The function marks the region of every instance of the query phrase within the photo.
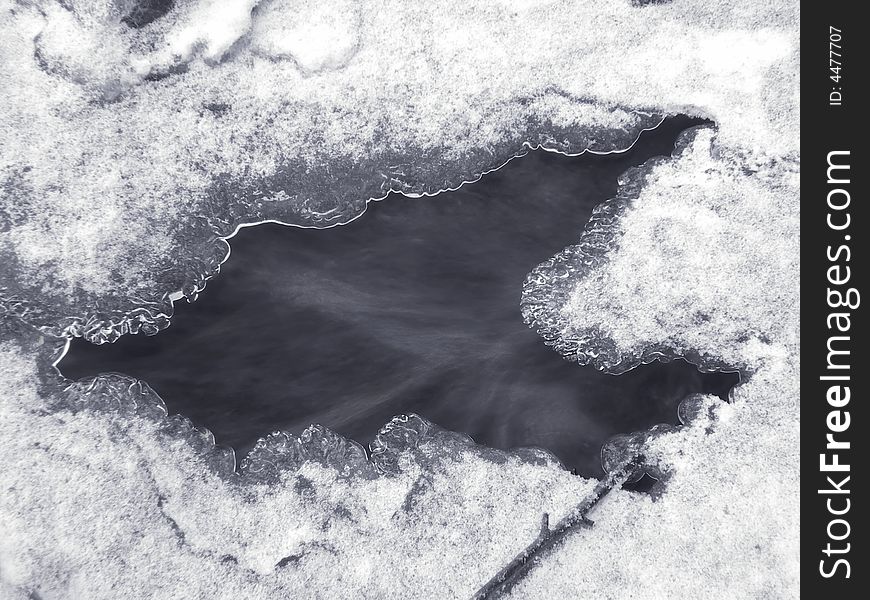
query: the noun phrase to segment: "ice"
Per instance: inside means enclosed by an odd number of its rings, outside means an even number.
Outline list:
[[[660,356],[684,356],[708,368],[717,366],[748,371],[758,369],[764,359],[781,358],[796,351],[798,341],[799,287],[783,284],[784,273],[798,272],[798,164],[793,160],[739,155],[727,147],[716,147],[716,131],[709,127],[689,131],[679,143],[676,160],[656,161],[624,175],[619,197],[598,207],[578,245],[569,248],[534,270],[525,283],[523,305],[525,318],[565,356],[615,373]],[[655,287],[637,276],[642,273]]]
[[[284,597],[306,587],[313,597],[384,596],[397,593],[405,597],[463,596],[525,544],[525,537],[537,529],[542,511],[559,516],[590,490],[594,482],[573,476],[560,467],[484,448],[456,453],[457,441],[440,444],[437,428],[411,416],[397,421],[426,433],[399,444],[394,425],[381,443],[403,466],[389,474],[344,474],[317,460],[306,461],[267,484],[257,475],[214,467],[216,457],[224,462],[226,455],[215,449],[209,436],[183,420],[167,417],[159,400],[140,382],[114,374],[64,390],[59,385],[39,391],[35,346],[5,341],[0,348],[0,376],[4,391],[0,405],[0,431],[7,468],[0,475],[4,491],[0,503],[0,579],[7,588],[33,590],[43,599],[139,597],[144,589],[153,597]],[[313,457],[323,438],[301,436]]]
[[[685,133],[672,160],[657,160],[625,175],[618,197],[599,208],[578,243],[535,269],[525,284],[523,301],[525,318],[566,358],[616,373],[657,358],[684,357],[703,367],[739,368],[744,382],[733,389],[729,404],[704,396],[689,396],[679,407],[684,428],[621,435],[602,448],[605,468],[633,455],[644,455],[646,473],[667,482],[658,501],[616,490],[592,516],[596,526],[578,532],[519,584],[512,597],[527,599],[572,596],[632,597],[633,590],[643,589],[645,597],[763,597],[782,598],[799,596],[799,181],[799,163],[791,157],[741,151],[722,143],[716,128],[703,127]]]
[[[271,219],[306,226],[328,226],[358,217],[368,199],[395,190],[414,195],[455,187],[535,145],[571,152],[628,147],[641,129],[655,125],[665,111],[713,117],[730,141],[749,147],[774,147],[796,153],[798,142],[780,132],[793,107],[796,33],[782,25],[788,6],[743,4],[712,10],[687,1],[637,9],[626,2],[496,4],[458,1],[412,6],[403,2],[355,3],[178,1],[170,12],[137,29],[125,24],[129,2],[61,3],[48,0],[22,5],[4,0],[0,52],[0,144],[3,148],[0,238],[4,295],[27,303],[27,320],[54,334],[69,333],[102,343],[126,332],[153,332],[166,325],[170,295],[194,298],[228,253],[224,237],[242,224]]]
[[[50,367],[70,334],[102,343],[132,332],[154,333],[168,323],[172,297],[195,297],[228,253],[225,237],[241,225],[269,219],[318,228],[348,221],[391,189],[415,196],[454,187],[537,145],[565,152],[621,150],[665,113],[708,116],[716,125],[689,132],[674,155],[627,174],[617,198],[601,206],[579,242],[533,272],[524,288],[524,314],[567,357],[614,372],[660,357],[684,356],[706,368],[738,368],[744,377],[728,403],[699,396],[683,402],[683,428],[645,433],[615,448],[644,454],[644,470],[667,480],[658,496],[614,489],[589,515],[594,522],[539,559],[513,591],[514,598],[602,597],[733,598],[798,596],[799,267],[798,5],[790,2],[712,4],[693,0],[638,6],[627,0],[576,2],[391,2],[329,3],[178,1],[170,11],[129,24],[133,2],[117,0],[0,2],[0,436],[5,464],[0,477],[0,592],[9,598],[263,597],[468,598],[537,537],[545,512],[554,523],[589,496],[596,482],[572,476],[545,454],[508,454],[482,448],[409,414],[387,424],[364,462],[361,448],[319,427],[303,440],[274,434],[237,471],[233,454],[214,448],[212,435],[179,416],[169,416],[145,383],[110,374],[69,387]]]

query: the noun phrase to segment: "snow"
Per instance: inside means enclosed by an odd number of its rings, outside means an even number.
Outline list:
[[[638,8],[625,1],[496,3],[459,1],[410,5],[400,2],[179,1],[171,12],[136,30],[121,22],[129,3],[41,1],[22,5],[2,0],[0,26],[0,134],[3,205],[28,204],[26,212],[0,216],[0,259],[16,264],[5,272],[5,294],[28,300],[28,321],[48,331],[107,341],[131,328],[131,311],[152,330],[161,327],[160,315],[171,311],[167,297],[181,290],[191,298],[217,270],[228,249],[222,239],[242,224],[270,219],[305,226],[329,226],[360,215],[367,200],[393,190],[414,194],[450,188],[504,163],[527,143],[572,152],[626,148],[643,128],[654,126],[665,112],[710,116],[720,125],[722,137],[739,146],[795,153],[799,142],[781,132],[794,107],[797,33],[781,21],[796,9],[790,5],[739,3],[714,10],[688,1]]]
[[[349,220],[390,189],[418,195],[458,186],[534,145],[569,152],[622,149],[666,113],[709,116],[717,125],[689,132],[675,155],[626,175],[617,198],[600,208],[579,241],[533,272],[523,290],[524,315],[565,357],[616,372],[658,357],[684,356],[704,367],[738,368],[745,378],[728,404],[698,396],[685,405],[688,425],[644,438],[647,467],[665,476],[664,490],[655,497],[615,489],[590,515],[595,525],[576,532],[539,562],[513,591],[513,597],[788,598],[798,596],[799,267],[798,5],[790,2],[712,4],[690,0],[636,7],[628,0],[410,3],[178,0],[173,11],[136,30],[121,22],[132,3],[113,0],[18,3],[0,0],[0,435],[5,463],[0,475],[0,594],[5,598],[258,598],[280,596],[391,598],[468,598],[538,535],[543,512],[556,521],[591,492],[595,482],[573,476],[540,452],[507,454],[483,448],[411,417],[390,423],[368,460],[354,444],[316,427],[302,440],[273,436],[236,473],[233,455],[214,448],[211,435],[179,417],[169,417],[147,385],[113,374],[69,388],[49,366],[70,334],[100,342],[166,326],[170,293],[194,297],[227,254],[226,237],[239,225],[267,219],[320,228]]]
[[[643,598],[782,598],[799,596],[799,193],[796,163],[780,157],[763,162],[718,146],[714,128],[689,131],[675,160],[656,163],[627,176],[620,197],[611,202],[620,218],[587,229],[587,239],[540,266],[529,278],[524,297],[526,315],[567,358],[617,372],[657,357],[685,356],[708,368],[716,365],[742,370],[744,381],[732,390],[730,405],[710,397],[692,396],[681,411],[689,425],[664,435],[650,436],[644,453],[666,477],[666,490],[659,499],[639,498],[625,491],[614,492],[591,517],[597,525],[570,538],[562,549],[520,584],[513,597],[525,599],[582,596],[628,597],[633,590],[643,589]],[[607,245],[590,235],[606,227]]]
[[[797,161],[739,154],[719,145],[717,132],[711,126],[687,132],[677,144],[681,147],[675,160],[659,161],[623,175],[620,196],[599,207],[579,245],[570,247],[534,271],[525,285],[524,313],[565,355],[607,370],[620,371],[658,355],[691,356],[699,363],[749,371],[757,370],[765,360],[798,352],[799,288],[794,280],[799,269],[799,173]],[[564,340],[572,340],[582,351],[564,345]]]
[[[556,464],[522,459],[493,450],[469,447],[448,433],[434,433],[403,455],[401,469],[388,476],[348,476],[313,459],[285,473],[278,483],[263,484],[256,478],[234,475],[224,453],[216,452],[208,437],[186,423],[166,417],[153,393],[130,379],[114,376],[96,386],[97,398],[86,399],[90,387],[82,383],[67,393],[39,391],[33,348],[7,342],[0,346],[0,378],[4,391],[0,405],[0,437],[7,462],[0,478],[5,493],[0,498],[0,572],[4,586],[35,590],[41,598],[196,597],[258,598],[292,596],[305,587],[312,597],[462,597],[523,547],[538,528],[542,511],[559,516],[590,491],[595,482],[571,475]]]

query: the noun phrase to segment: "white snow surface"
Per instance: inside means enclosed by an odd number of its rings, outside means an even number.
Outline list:
[[[760,162],[717,145],[715,130],[707,128],[688,132],[680,156],[649,168],[637,198],[630,201],[611,232],[613,246],[599,263],[587,272],[569,271],[570,295],[554,303],[548,316],[561,339],[580,340],[580,354],[567,357],[601,366],[624,365],[625,357],[688,356],[706,366],[723,365],[741,369],[745,381],[733,389],[729,405],[710,398],[711,411],[677,432],[652,439],[646,453],[669,475],[665,494],[657,501],[623,492],[612,495],[594,513],[595,526],[571,537],[564,547],[521,583],[512,598],[606,597],[621,598],[790,598],[799,597],[799,187],[797,163],[781,158]],[[565,277],[565,266],[558,261],[541,266],[557,280]]]
[[[236,486],[205,468],[203,456],[182,440],[161,433],[157,422],[136,416],[86,411],[48,410],[34,383],[37,377],[30,355],[6,342],[0,348],[0,368],[4,392],[0,416],[0,435],[8,460],[3,471],[0,510],[0,577],[7,588],[36,590],[40,598],[279,598],[304,596],[314,598],[408,598],[463,597],[526,545],[538,530],[542,511],[560,517],[595,484],[555,466],[536,467],[511,459],[501,465],[467,454],[425,473],[411,464],[400,477],[346,480],[335,471],[309,462],[276,484]]]
[[[657,123],[652,113],[686,113],[714,118],[729,144],[781,154],[797,152],[798,139],[784,133],[797,107],[795,5],[741,0],[716,8],[686,0],[637,8],[626,0],[575,2],[336,2],[322,3],[279,0],[177,0],[174,10],[137,30],[121,22],[134,0],[0,1],[0,259],[14,263],[0,286],[0,295],[28,301],[27,320],[47,330],[110,342],[112,329],[165,312],[167,295],[182,290],[191,297],[215,271],[227,248],[216,237],[229,235],[240,224],[270,219],[307,226],[328,226],[358,216],[369,198],[394,190],[417,194],[453,187],[503,163],[526,142],[571,150],[625,148],[642,128]]]
[[[553,523],[595,485],[550,463],[488,457],[471,447],[430,460],[408,459],[395,476],[361,477],[310,460],[272,482],[241,484],[215,471],[208,436],[126,408],[73,409],[48,363],[60,342],[51,336],[75,320],[96,325],[64,331],[97,339],[148,308],[180,288],[196,290],[224,250],[213,241],[243,223],[271,217],[303,225],[328,225],[356,217],[373,189],[421,193],[451,187],[501,163],[534,133],[554,148],[579,151],[601,138],[620,146],[656,115],[683,113],[710,117],[717,126],[691,131],[678,154],[627,177],[599,255],[581,268],[558,257],[535,272],[536,327],[569,357],[611,368],[664,354],[742,370],[744,379],[728,404],[707,398],[712,410],[683,428],[650,441],[647,452],[670,476],[658,499],[618,489],[590,515],[596,524],[572,535],[513,589],[514,598],[791,598],[799,596],[799,294],[798,3],[735,1],[722,5],[690,0],[636,7],[626,0],[578,2],[293,2],[289,0],[178,0],[173,11],[136,31],[121,22],[134,0],[0,1],[0,428],[5,464],[0,473],[0,598],[468,598],[537,535],[545,511]],[[222,181],[255,195],[256,201],[229,198]],[[343,183],[333,197],[327,174]]]

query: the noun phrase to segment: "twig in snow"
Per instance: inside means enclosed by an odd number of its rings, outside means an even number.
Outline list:
[[[552,529],[549,526],[549,516],[546,512],[543,516],[541,529],[536,539],[491,579],[474,595],[473,600],[493,600],[504,596],[536,565],[540,563],[544,556],[564,540],[569,533],[581,527],[591,526],[592,522],[586,517],[593,507],[614,488],[622,486],[625,482],[644,462],[643,455],[633,457],[618,468],[611,471],[603,480],[599,482],[591,493]]]

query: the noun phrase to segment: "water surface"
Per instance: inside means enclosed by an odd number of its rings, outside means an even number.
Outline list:
[[[269,224],[243,229],[231,242],[233,255],[194,305],[178,304],[172,327],[154,337],[126,336],[114,344],[94,346],[77,339],[59,366],[66,377],[75,378],[116,370],[147,381],[164,399],[171,412],[179,412],[213,431],[218,442],[244,452],[261,436],[278,428],[296,433],[317,421],[365,444],[392,415],[411,411],[495,447],[542,445],[584,475],[600,475],[599,448],[609,436],[663,422],[676,423],[676,404],[688,393],[702,391],[724,395],[737,380],[734,374],[702,374],[683,361],[644,366],[617,377],[564,361],[523,324],[519,306],[522,282],[533,267],[576,241],[594,206],[615,194],[618,175],[655,155],[670,154],[678,132],[694,122],[676,118],[645,134],[630,152],[616,155],[567,157],[538,150],[457,191],[419,200],[392,195],[348,225],[327,230],[306,230]]]

